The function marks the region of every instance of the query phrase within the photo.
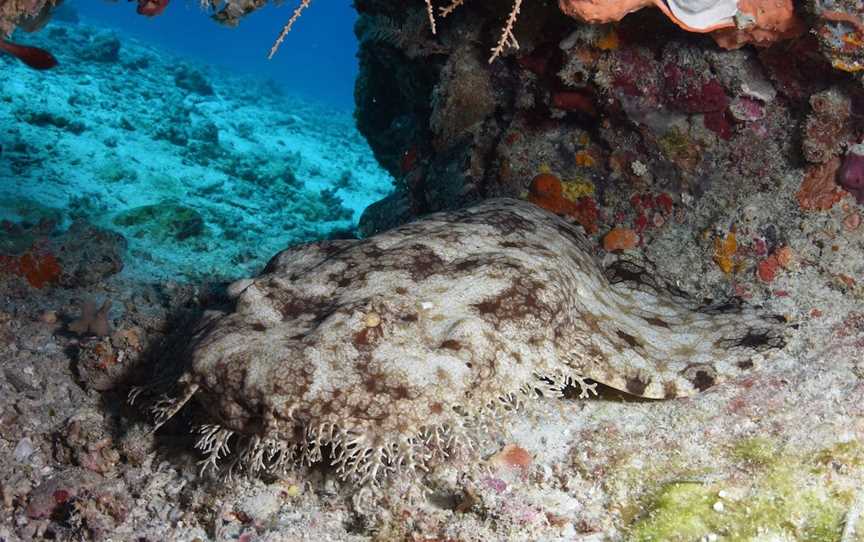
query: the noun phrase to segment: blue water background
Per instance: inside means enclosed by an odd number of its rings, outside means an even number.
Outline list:
[[[212,20],[194,1],[172,0],[164,14],[149,19],[136,13],[136,1],[66,0],[79,16],[79,24],[62,12],[39,33],[15,32],[14,40],[54,52],[60,65],[49,71],[34,70],[6,54],[0,60],[0,219],[29,227],[46,219],[57,226],[48,237],[60,235],[76,218],[123,235],[129,245],[123,256],[125,276],[145,280],[229,280],[257,274],[274,253],[296,244],[353,234],[363,209],[391,192],[394,180],[381,168],[354,122],[353,88],[357,72],[357,42],[352,30],[356,16],[349,2],[316,1],[306,10],[272,62],[266,56],[296,5],[268,6],[230,29]],[[192,209],[201,219],[192,235],[179,237],[171,233],[171,221]],[[33,240],[22,234],[15,255]],[[112,33],[120,40],[119,59],[114,56]],[[143,211],[150,210],[131,222],[122,217]]]
[[[272,61],[267,59],[270,47],[299,2],[286,2],[279,6],[269,5],[245,17],[237,27],[229,28],[214,21],[201,9],[195,0],[173,0],[162,15],[150,18],[136,14],[137,2],[93,0],[72,0],[68,2],[85,18],[147,41],[157,43],[183,56],[197,58],[207,63],[226,67],[236,72],[257,74],[271,78],[285,86],[286,90],[341,108],[354,108],[353,91],[357,70],[357,42],[353,32],[353,26],[357,16],[349,1],[319,0],[306,9]]]

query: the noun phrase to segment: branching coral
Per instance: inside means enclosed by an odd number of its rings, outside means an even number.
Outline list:
[[[301,4],[297,7],[289,20],[282,29],[277,39],[271,48],[268,58],[272,58],[278,50],[282,43],[293,26],[302,14],[302,12],[310,6],[311,0],[301,0]]]
[[[502,30],[499,41],[492,51],[489,61],[491,63],[509,47],[518,48],[518,43],[514,34],[515,24],[521,9],[522,0],[515,0],[513,7]],[[270,50],[268,58],[272,58],[276,53],[293,26],[302,14],[302,12],[310,6],[312,0],[301,0],[301,4],[297,7],[289,20],[283,27],[279,35]],[[426,11],[430,27],[433,34],[437,33],[437,27],[432,0],[425,0]],[[465,0],[453,0],[449,5],[439,8],[439,14],[442,18],[448,16],[457,8],[463,4]]]
[[[577,19],[593,23],[617,21],[627,14],[653,4],[674,22],[686,30],[696,32],[710,32],[723,28],[727,31],[715,34],[718,41],[724,47],[738,47],[749,42],[764,44],[780,39],[788,38],[801,33],[802,25],[796,16],[791,2],[770,3],[766,0],[721,0],[695,3],[682,0],[632,0],[608,2],[597,0],[559,0],[559,6],[562,12]],[[0,35],[8,35],[18,25],[38,26],[48,19],[57,0],[13,0],[0,5]],[[214,19],[233,26],[244,16],[266,4],[268,0],[200,0],[202,8],[216,11]],[[509,48],[519,48],[514,31],[515,25],[521,11],[523,0],[514,0],[497,42],[491,50],[490,64]],[[274,56],[303,12],[310,7],[312,0],[301,0],[270,49],[268,57]],[[140,0],[139,13],[150,15],[160,14],[168,0]],[[432,0],[424,0],[426,16],[433,35],[437,32],[435,8]],[[450,0],[447,5],[438,8],[438,17],[446,18],[464,4],[464,0]],[[731,17],[737,10],[743,21],[738,27]]]
[[[751,42],[766,45],[778,40],[791,38],[803,32],[803,27],[790,1],[770,2],[763,0],[717,0],[713,2],[691,2],[684,0],[627,0],[623,1],[579,0],[559,0],[559,6],[562,12],[571,17],[591,23],[600,23],[618,21],[626,15],[648,6],[656,7],[678,26],[690,32],[706,33],[711,32],[722,47],[735,48]],[[523,0],[515,0],[502,28],[499,39],[491,51],[489,62],[493,62],[509,48],[520,48],[513,31],[521,10]],[[309,7],[311,0],[303,0],[284,27],[270,51],[271,59],[303,11]],[[432,34],[437,32],[435,9],[432,0],[424,0],[426,14]],[[438,9],[438,16],[444,19],[464,4],[465,0],[450,0],[449,4]],[[736,14],[741,20],[740,24],[734,18]]]

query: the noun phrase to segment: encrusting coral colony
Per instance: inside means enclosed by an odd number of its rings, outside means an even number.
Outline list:
[[[451,469],[477,480],[447,513],[464,513],[483,499],[489,517],[502,518],[495,535],[504,540],[518,530],[526,539],[570,525],[562,536],[606,532],[612,540],[753,540],[760,533],[781,533],[776,540],[861,540],[864,451],[864,228],[860,224],[864,195],[864,8],[855,0],[668,0],[450,1],[356,0],[360,71],[355,90],[357,124],[381,165],[395,178],[395,191],[364,211],[357,239],[328,240],[288,248],[274,256],[259,275],[231,283],[221,305],[200,315],[171,352],[145,369],[163,377],[134,389],[135,402],[151,401],[157,428],[175,425],[183,410],[198,428],[202,467],[286,476],[322,463],[349,493],[372,490],[382,508],[400,509],[386,497],[389,485],[452,487],[467,481],[434,474]],[[557,401],[572,417],[564,453],[537,460],[517,445],[504,419]],[[468,540],[471,527],[448,531],[432,512],[402,511],[375,516],[384,540]],[[55,4],[44,0],[0,0],[0,33],[39,29]],[[202,1],[216,20],[232,26],[267,3],[262,0]],[[579,502],[563,513],[539,497],[529,505],[505,489],[534,483]],[[269,52],[291,49],[290,32],[314,2],[301,0]],[[91,301],[76,328],[107,330],[108,301],[99,312]],[[568,407],[568,398],[593,399],[597,394],[633,400],[611,406]],[[11,259],[8,274],[52,282]],[[168,2],[139,0],[139,14],[158,15]],[[649,478],[653,497],[632,495]],[[496,473],[501,464],[520,473],[511,479]],[[591,497],[602,482],[607,500]]]

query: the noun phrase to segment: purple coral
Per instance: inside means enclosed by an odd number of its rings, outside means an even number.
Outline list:
[[[837,183],[853,195],[858,203],[864,203],[864,144],[859,144],[851,147],[838,171],[836,179]]]

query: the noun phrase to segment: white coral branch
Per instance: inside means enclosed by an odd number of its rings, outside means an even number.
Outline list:
[[[519,45],[513,33],[514,26],[520,12],[522,0],[515,0],[514,5],[509,15],[496,47],[492,48],[492,54],[489,60],[490,65],[508,46],[517,49]]]
[[[310,6],[312,0],[301,0],[301,4],[297,7],[289,20],[283,27],[280,34],[271,48],[267,59],[272,59],[288,34],[291,30],[294,24],[302,14],[302,12]]]
[[[460,6],[464,3],[464,0],[452,0],[450,4],[447,6],[439,8],[439,13],[440,17],[445,18],[448,16]]]
[[[427,13],[431,29],[432,35],[436,34],[436,24],[432,2],[431,0],[425,0],[427,11]]]

